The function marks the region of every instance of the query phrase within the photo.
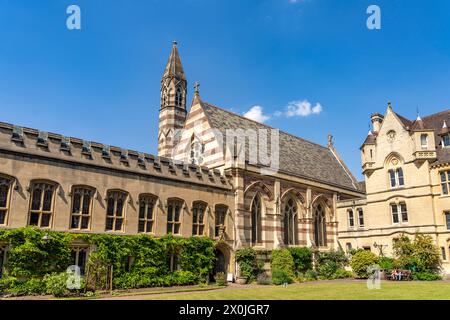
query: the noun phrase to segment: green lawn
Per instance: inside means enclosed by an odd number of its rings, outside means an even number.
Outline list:
[[[263,300],[362,300],[397,300],[404,299],[423,300],[427,299],[444,300],[450,300],[450,282],[382,282],[380,290],[369,290],[364,282],[359,281],[357,282],[329,282],[315,283],[293,284],[287,287],[267,286],[262,286],[247,288],[240,288],[236,286],[230,287],[224,289],[207,292],[198,292],[182,294],[171,294],[151,297],[148,299],[183,300]]]

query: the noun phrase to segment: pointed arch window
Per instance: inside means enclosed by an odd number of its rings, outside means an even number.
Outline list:
[[[90,228],[92,201],[94,194],[94,189],[89,187],[83,187],[73,187],[72,198],[71,223],[71,229],[86,230]]]
[[[170,234],[179,235],[181,232],[181,216],[183,204],[183,201],[176,199],[170,199],[169,201],[168,199],[167,216],[167,233]]]
[[[153,233],[154,223],[154,210],[157,198],[152,195],[141,195],[139,198],[139,212],[138,233]]]
[[[125,216],[125,206],[127,197],[127,193],[122,191],[109,191],[107,194],[107,212],[106,227],[106,231],[123,231],[123,228]]]
[[[221,233],[221,230],[224,230],[225,226],[225,220],[228,209],[228,207],[224,205],[217,205],[215,208],[215,237],[219,237]]]
[[[53,213],[54,205],[54,194],[56,189],[56,185],[52,183],[42,182],[33,182],[31,185],[31,200],[29,218],[29,225],[36,226],[43,228],[47,228],[50,227]]]
[[[5,225],[7,222],[7,217],[9,209],[9,200],[11,189],[12,184],[12,180],[2,177],[0,177],[0,225]]]
[[[284,239],[284,245],[297,245],[298,239],[298,225],[297,221],[298,217],[298,208],[296,202],[290,197],[285,203],[283,209],[283,223],[284,233],[283,231]]]
[[[251,236],[252,244],[257,244],[262,242],[261,231],[262,227],[261,218],[261,208],[262,210],[261,200],[260,196],[257,194],[254,199],[252,203],[251,210],[251,223],[252,231]]]
[[[193,209],[193,221],[192,232],[194,236],[200,236],[204,234],[204,226],[205,226],[204,222],[205,214],[207,207],[206,203],[200,202],[194,202]]]
[[[176,90],[175,99],[175,105],[178,107],[182,107],[183,103],[183,96],[182,91],[180,87],[179,86]]]
[[[314,211],[314,237],[315,245],[318,247],[322,247],[327,245],[326,232],[326,219],[325,212],[324,208],[322,204],[318,204],[320,205],[317,205]]]

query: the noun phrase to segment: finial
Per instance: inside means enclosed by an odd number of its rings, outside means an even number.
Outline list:
[[[199,95],[200,91],[199,93],[200,83],[197,81],[194,86],[195,92],[194,91],[195,95]]]
[[[391,109],[392,109],[392,107],[391,102],[388,102],[388,108]]]
[[[173,42],[174,47],[175,46],[177,46],[177,41],[175,39]]]
[[[446,129],[447,128],[447,124],[445,119],[443,125],[443,129]]]
[[[329,134],[328,135],[328,147],[332,147],[333,145],[333,135]]]
[[[418,108],[417,106],[417,121],[421,121],[422,120],[420,116],[419,106]]]

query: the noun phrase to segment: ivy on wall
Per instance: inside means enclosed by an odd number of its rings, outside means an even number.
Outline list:
[[[113,287],[122,289],[155,286],[185,285],[206,282],[209,274],[213,270],[215,261],[214,246],[214,241],[206,237],[176,238],[170,235],[160,238],[144,235],[136,235],[130,236],[99,234],[76,234],[60,232],[44,231],[35,227],[29,227],[21,229],[5,230],[0,230],[0,243],[9,246],[5,268],[5,277],[14,277],[19,279],[23,282],[39,279],[43,279],[45,275],[64,272],[71,263],[71,246],[76,239],[96,249],[90,252],[86,267],[86,285],[93,290],[106,288],[109,283],[109,271],[113,273]]]

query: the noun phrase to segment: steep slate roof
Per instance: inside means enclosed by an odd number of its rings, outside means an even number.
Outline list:
[[[444,120],[447,124],[450,124],[450,109],[444,111],[437,113],[421,118],[419,118],[414,121],[412,121],[396,113],[397,116],[406,128],[408,131],[433,130],[434,132],[436,145],[437,155],[437,160],[431,164],[434,166],[442,164],[450,163],[450,148],[442,148],[442,139],[440,135],[443,129]],[[363,144],[372,144],[376,142],[377,134],[369,135],[368,136]]]
[[[357,181],[344,168],[345,165],[340,163],[336,156],[330,149],[289,134],[279,131],[280,146],[279,151],[279,161],[280,171],[296,176],[302,177],[327,184],[341,187],[357,191],[360,191],[357,185]],[[228,128],[233,130],[240,129],[246,130],[251,129],[258,131],[260,129],[273,129],[268,126],[223,109],[217,107],[207,103],[202,103],[203,109],[212,127],[221,131],[225,140],[226,136],[225,132]],[[270,138],[267,138],[269,145],[267,149],[270,150]],[[248,148],[245,156],[248,156]]]
[[[444,111],[434,114],[427,116],[422,119],[425,127],[429,128],[434,130],[436,144],[437,154],[437,159],[432,165],[434,166],[447,163],[450,163],[450,148],[442,148],[442,139],[440,135],[445,120],[448,125],[450,122],[450,109]]]

